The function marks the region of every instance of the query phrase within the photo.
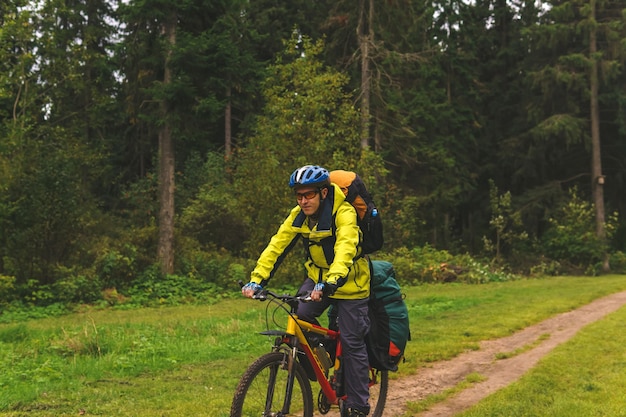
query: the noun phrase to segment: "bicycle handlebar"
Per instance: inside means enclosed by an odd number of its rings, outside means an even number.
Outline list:
[[[288,303],[293,302],[301,301],[302,302],[313,302],[309,292],[303,296],[295,296],[288,294],[279,294],[267,289],[263,289],[257,293],[253,295],[252,299],[255,299],[261,301],[266,301],[269,295],[272,299],[277,299]],[[241,280],[237,282],[242,288],[244,284]]]

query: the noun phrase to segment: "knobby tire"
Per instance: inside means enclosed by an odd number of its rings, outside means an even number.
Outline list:
[[[386,402],[389,384],[389,378],[387,370],[378,371],[378,383],[370,387],[370,402],[371,410],[369,416],[374,417],[382,417],[384,409]]]
[[[288,376],[287,352],[272,352],[258,358],[244,373],[236,389],[231,408],[231,417],[240,417],[276,415],[282,410],[285,397],[285,388],[287,384]],[[313,417],[313,402],[311,386],[306,373],[299,363],[294,361],[293,366],[295,377],[289,416]],[[273,386],[269,386],[274,369],[276,371]],[[271,409],[266,411],[266,402],[271,404]]]

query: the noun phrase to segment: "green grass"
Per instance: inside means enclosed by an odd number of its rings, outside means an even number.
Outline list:
[[[256,333],[265,329],[264,303],[242,299],[224,301],[210,306],[190,306],[129,310],[86,310],[79,314],[0,325],[0,416],[75,416],[83,409],[87,415],[122,416],[227,416],[235,386],[246,367],[256,357],[269,350],[271,340]],[[406,349],[407,360],[395,377],[413,373],[421,364],[452,357],[468,349],[476,349],[481,340],[505,336],[558,313],[571,310],[602,296],[626,289],[626,276],[564,277],[478,285],[429,285],[405,288],[413,338]],[[595,350],[598,344],[590,342],[587,350]],[[587,386],[591,392],[596,385],[592,384]]]
[[[413,340],[407,347],[407,366],[401,367],[401,373],[411,373],[419,366],[429,362],[451,358],[468,349],[477,349],[480,341],[506,336],[561,312],[569,311],[605,295],[623,290],[626,283],[626,276],[611,275],[597,278],[563,277],[535,280],[528,280],[482,285],[462,285],[424,286],[406,289]]]
[[[557,417],[588,416],[626,416],[626,318],[626,309],[622,308],[606,318],[583,329],[569,342],[558,347],[540,361],[538,365],[519,380],[508,387],[490,396],[466,412],[458,415],[465,417],[507,416],[526,417],[544,416]]]

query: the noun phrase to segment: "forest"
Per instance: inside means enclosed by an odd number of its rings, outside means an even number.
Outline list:
[[[524,276],[626,272],[626,23],[626,0],[431,0],[313,0],[4,0],[0,10],[0,308],[65,306],[74,303],[120,304],[207,301],[234,291],[235,280],[245,280],[257,257],[295,201],[287,183],[290,173],[308,163],[359,172],[375,198],[385,226],[385,248],[372,256],[392,261],[405,283],[452,281],[483,282]],[[301,280],[301,251],[295,250],[275,279],[278,285]]]

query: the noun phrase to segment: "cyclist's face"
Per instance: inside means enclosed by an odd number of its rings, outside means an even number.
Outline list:
[[[320,190],[316,187],[301,187],[296,190],[295,194],[298,204],[306,216],[314,215],[318,210],[320,206],[322,198],[325,198],[328,191],[327,189]]]

